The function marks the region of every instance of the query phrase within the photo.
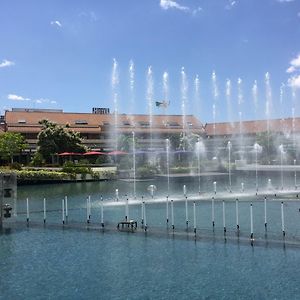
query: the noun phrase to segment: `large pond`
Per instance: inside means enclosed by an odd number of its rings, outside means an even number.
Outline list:
[[[217,181],[217,190],[215,208],[215,234],[221,236],[223,231],[222,212],[222,195],[228,194],[228,178],[224,175],[201,177],[201,189],[209,200],[196,202],[197,232],[198,238],[196,242],[186,231],[185,202],[174,201],[174,220],[176,232],[183,232],[180,236],[168,234],[166,227],[166,204],[157,200],[165,198],[167,181],[163,178],[152,181],[137,182],[137,200],[143,196],[146,202],[148,234],[121,232],[114,230],[87,230],[86,227],[69,229],[61,225],[61,204],[64,197],[68,195],[69,223],[86,224],[86,197],[91,196],[92,210],[91,224],[100,224],[101,194],[104,200],[104,219],[106,227],[115,228],[117,222],[123,219],[126,195],[132,196],[133,183],[124,181],[76,183],[53,185],[21,186],[18,190],[18,216],[13,220],[26,221],[26,198],[29,198],[30,212],[30,221],[33,225],[20,222],[10,230],[4,230],[0,236],[0,299],[197,299],[298,299],[300,284],[300,248],[282,244],[264,243],[252,246],[248,243],[230,242],[213,238],[211,219],[211,197],[214,193],[213,181]],[[233,177],[233,191],[240,193],[241,182],[244,182],[245,192],[250,195],[239,203],[240,235],[246,237],[250,234],[249,202],[253,201],[253,219],[255,236],[260,239],[265,239],[263,190],[269,190],[268,181],[270,177],[275,194],[280,191],[275,188],[280,187],[281,179],[279,173],[260,174],[259,197],[255,197],[255,177],[240,172]],[[284,198],[284,205],[286,238],[296,240],[300,237],[300,217],[298,201]],[[268,196],[268,236],[282,241],[281,222],[281,200]],[[198,178],[173,178],[170,183],[171,191],[170,199],[182,194],[183,185],[186,185],[188,198],[198,194]],[[229,235],[234,235],[236,228],[235,203],[234,198],[226,200],[226,225]],[[130,218],[141,221],[141,204],[129,205]],[[294,173],[284,173],[285,189],[294,189]],[[43,227],[43,197],[47,202],[47,225]],[[157,188],[152,204],[147,187],[153,183]],[[191,201],[188,205],[191,233],[193,226],[193,206]],[[115,191],[118,187],[120,198],[118,204],[115,200]],[[201,239],[201,235],[210,232],[212,238]]]

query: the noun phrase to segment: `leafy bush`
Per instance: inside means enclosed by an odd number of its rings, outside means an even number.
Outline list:
[[[35,167],[39,167],[44,165],[45,163],[45,161],[41,153],[37,152],[36,152],[32,158],[31,163],[30,161],[30,165],[34,166]]]
[[[171,168],[170,171],[170,173],[179,174],[191,173],[190,172],[191,169],[187,167],[174,167],[176,168]]]
[[[144,166],[137,168],[137,177],[143,178],[147,178],[155,176],[158,172],[157,168],[155,166],[151,165],[144,165]]]
[[[22,168],[21,164],[17,162],[13,162],[10,166],[10,169],[15,170],[21,170]]]
[[[18,181],[19,180],[33,180],[31,181],[40,180],[60,180],[69,179],[69,175],[66,173],[62,172],[50,171],[40,170],[36,171],[22,170],[23,171],[18,171],[16,172]]]
[[[69,162],[65,162],[64,166],[63,164],[62,172],[74,174],[90,174],[92,173],[91,168],[87,167],[78,166],[76,165],[72,162],[68,161]]]

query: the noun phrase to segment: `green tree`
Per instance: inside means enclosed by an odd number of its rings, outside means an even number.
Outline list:
[[[181,133],[180,138],[180,142],[179,149],[187,151],[192,151],[195,149],[195,145],[199,138],[199,135],[192,133],[187,134]]]
[[[23,136],[19,133],[5,132],[4,134],[0,135],[0,156],[5,160],[9,160],[10,158],[10,162],[13,163],[13,159],[14,155],[18,155],[19,154],[25,149],[27,145]]]
[[[129,135],[121,134],[118,139],[118,150],[122,151],[129,152],[133,150],[133,139],[132,135]],[[135,142],[135,149],[137,150],[139,147],[138,138],[136,137],[134,138]]]
[[[47,120],[43,120],[39,122],[42,126],[42,130],[38,135],[38,141],[37,143],[38,147],[38,151],[46,161],[50,161],[53,154],[64,152],[74,152],[81,153],[86,151],[86,147],[82,144],[82,140],[79,133],[65,129],[69,127],[64,127],[56,124]]]

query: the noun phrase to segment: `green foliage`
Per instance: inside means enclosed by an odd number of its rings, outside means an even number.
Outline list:
[[[180,140],[179,149],[187,151],[187,150],[191,151],[195,149],[195,145],[199,138],[199,135],[197,135],[192,133],[188,134],[182,133],[180,135]]]
[[[150,178],[158,174],[158,171],[156,167],[150,164],[149,164],[142,166],[138,168],[137,169],[137,177],[142,178]]]
[[[96,160],[95,163],[98,164],[112,163],[112,160],[110,156],[106,155],[99,155]]]
[[[45,164],[45,160],[44,160],[42,155],[40,154],[42,153],[36,152],[32,158],[32,159],[30,163],[32,166],[39,167],[44,165]]]
[[[122,134],[118,136],[118,150],[122,151],[129,152],[133,150],[133,140],[132,135],[128,135]],[[139,147],[139,145],[137,137],[134,138],[135,144],[135,148],[138,149]]]
[[[170,171],[170,173],[177,174],[186,174],[190,173],[191,169],[187,167],[174,167],[176,168],[171,168]]]
[[[77,174],[91,174],[92,172],[90,168],[89,167],[77,166],[74,163],[70,162],[66,162],[63,167],[62,170],[62,172],[66,173]]]
[[[170,142],[171,148],[175,150],[179,149],[180,145],[180,139],[181,135],[177,133],[173,133],[175,134],[169,134],[168,138]]]
[[[69,179],[69,175],[63,172],[52,171],[40,170],[36,171],[28,170],[23,170],[21,171],[16,171],[18,181],[19,180],[24,181],[28,180],[32,181],[51,180],[60,180]]]
[[[17,162],[13,162],[10,166],[10,169],[15,170],[21,170],[22,168],[21,164]]]
[[[125,156],[120,158],[119,164],[119,168],[124,170],[125,169],[131,169],[133,166],[132,157],[128,155]]]
[[[73,131],[67,130],[63,127],[51,122],[47,120],[43,120],[39,122],[42,126],[42,130],[38,135],[38,141],[37,143],[38,147],[38,151],[43,157],[47,161],[51,161],[51,155],[58,153],[65,152],[77,152],[81,153],[86,151],[86,147],[82,145],[82,140],[79,133]]]
[[[0,135],[0,154],[1,158],[5,160],[9,160],[10,158],[10,162],[13,163],[13,159],[14,155],[18,155],[21,151],[25,149],[27,145],[23,136],[19,133],[5,132],[4,134]]]

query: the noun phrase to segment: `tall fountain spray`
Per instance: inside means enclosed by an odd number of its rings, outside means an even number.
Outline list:
[[[132,142],[133,158],[133,194],[135,200],[136,198],[136,155],[135,138],[135,132],[132,132]]]
[[[230,194],[232,192],[232,188],[231,173],[231,150],[232,146],[230,141],[229,140],[227,145],[228,151],[228,169],[229,173],[228,171],[229,181],[229,190]]]
[[[170,194],[170,160],[169,156],[170,152],[170,143],[169,139],[166,139],[166,148],[167,164],[167,183],[168,197]]]
[[[150,131],[150,146],[151,152],[153,149],[153,105],[154,87],[153,78],[152,67],[150,66],[148,67],[147,76],[147,90],[146,95],[148,106],[149,121]]]
[[[169,76],[167,72],[164,72],[163,75],[163,96],[164,98],[163,101],[164,99],[167,103],[169,100]]]
[[[262,148],[256,141],[253,147],[255,155],[255,177],[256,195],[258,192],[258,154],[262,152]]]
[[[242,89],[242,79],[240,78],[239,77],[237,82],[238,90],[238,97],[239,121],[239,140],[240,148],[241,158],[243,158],[244,145],[243,138],[243,131],[242,114],[243,94]]]
[[[185,72],[184,67],[182,67],[181,72],[181,103],[182,119],[183,135],[185,138],[187,128],[186,125],[186,110],[187,102],[188,96],[187,98],[188,90],[188,86],[187,77]],[[186,150],[185,148],[184,150]],[[184,144],[185,146],[185,143]]]
[[[295,109],[293,106],[292,111],[292,132],[293,148],[293,152],[296,153],[296,142],[295,129],[296,131],[295,122]]]
[[[113,98],[114,112],[114,132],[115,148],[117,151],[118,147],[117,129],[118,125],[118,95],[119,79],[118,64],[116,60],[117,59],[113,59],[113,63],[112,76],[111,81]]]
[[[283,191],[283,157],[285,153],[283,144],[282,143],[279,147],[280,157],[280,166],[281,182],[281,188]]]
[[[228,120],[230,123],[232,127],[233,125],[232,115],[231,98],[231,83],[230,79],[227,79],[226,82],[226,87],[225,91],[226,97],[227,108]]]
[[[270,123],[272,104],[272,93],[270,81],[270,74],[267,72],[265,75],[265,80],[266,98],[266,102],[265,113],[267,121],[267,143],[268,150],[267,148],[268,155],[270,152]],[[270,164],[270,161],[269,162]]]
[[[255,121],[255,130],[257,133],[257,123],[256,119],[257,121],[258,104],[258,90],[257,81],[255,80],[253,85],[252,88],[252,97],[254,109]],[[257,135],[255,135],[255,140],[257,143]]]
[[[131,60],[130,59],[129,66],[129,83],[130,101],[130,108],[131,120],[133,123],[133,112],[135,104],[135,69],[134,62]]]
[[[215,158],[217,155],[217,148],[215,136],[216,130],[216,113],[217,103],[219,95],[218,87],[217,82],[217,77],[215,71],[213,71],[211,79],[212,81],[212,86],[213,104],[213,123],[214,141],[213,145],[214,149],[213,152]]]
[[[169,103],[169,76],[167,72],[164,72],[163,75],[163,101],[165,101],[165,103]],[[166,113],[168,105],[165,105],[163,108],[164,116],[166,124],[168,124],[168,116],[166,116]]]
[[[285,85],[283,82],[280,87],[280,110],[282,111],[284,110],[283,106],[284,92]],[[282,132],[284,132],[283,120],[284,122],[283,115],[280,120],[281,133]]]
[[[200,195],[201,189],[201,154],[204,154],[205,150],[204,144],[199,137],[198,140],[196,144],[195,145],[195,149],[197,158],[198,172],[198,191]]]
[[[194,97],[197,110],[198,115],[201,111],[201,105],[200,101],[201,103],[200,92],[200,82],[198,74],[197,74],[194,80]]]

